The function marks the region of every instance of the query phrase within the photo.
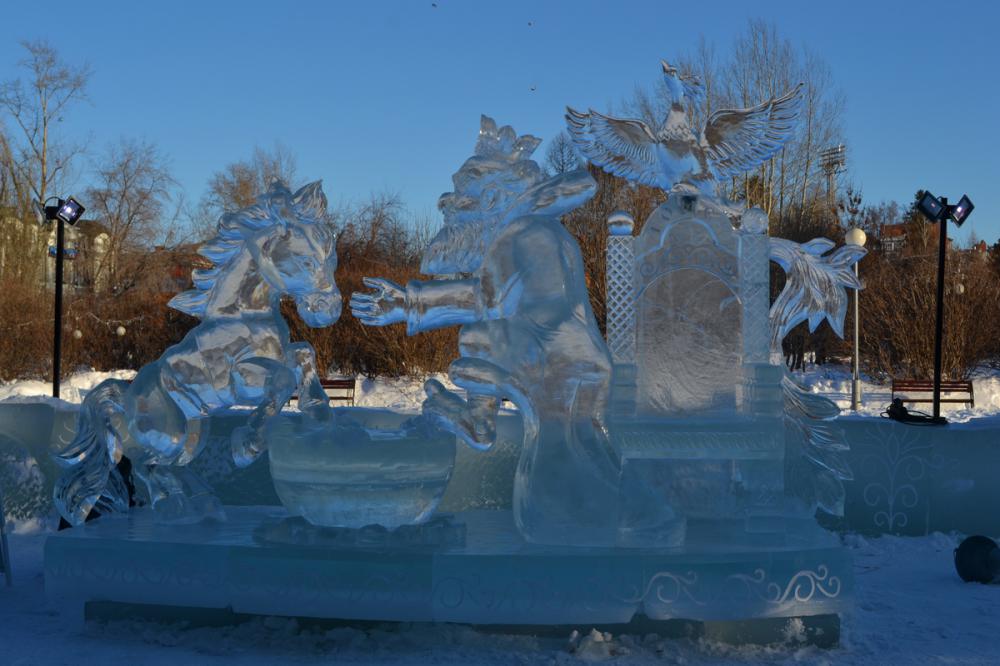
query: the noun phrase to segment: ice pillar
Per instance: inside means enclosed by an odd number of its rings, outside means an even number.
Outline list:
[[[634,269],[635,260],[633,231],[635,222],[629,214],[619,211],[608,216],[609,235],[607,242],[606,283],[606,335],[613,362],[611,410],[613,416],[634,416],[636,405],[636,323]]]

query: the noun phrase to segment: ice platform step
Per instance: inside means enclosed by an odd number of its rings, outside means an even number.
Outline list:
[[[453,524],[464,525],[464,539],[319,539],[312,545],[267,539],[267,529],[287,517],[281,507],[229,507],[227,522],[182,526],[157,526],[148,510],[136,510],[126,516],[101,519],[48,537],[45,548],[45,586],[51,604],[81,621],[86,603],[97,602],[230,610],[235,613],[358,620],[454,622],[482,625],[626,624],[638,616],[653,620],[738,621],[771,618],[839,615],[849,608],[852,584],[850,556],[837,539],[808,520],[789,525],[779,542],[763,543],[692,523],[685,548],[669,550],[558,548],[525,543],[518,535],[508,511],[475,511],[454,515]]]

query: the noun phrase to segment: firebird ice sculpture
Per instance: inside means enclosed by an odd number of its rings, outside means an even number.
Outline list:
[[[643,121],[613,118],[591,110],[586,114],[567,108],[567,125],[577,147],[592,163],[629,180],[670,191],[680,184],[690,185],[709,197],[715,197],[717,180],[742,174],[765,161],[781,149],[793,130],[801,98],[801,84],[785,95],[748,109],[715,111],[709,118],[700,135],[696,136],[688,121],[687,106],[689,102],[698,103],[705,95],[704,85],[698,77],[679,74],[677,69],[661,61],[664,79],[670,99],[670,110],[655,134]]]
[[[183,467],[198,455],[203,445],[202,422],[210,414],[232,406],[253,407],[247,423],[232,435],[232,453],[238,465],[250,464],[264,449],[262,427],[289,399],[298,387],[301,408],[309,417],[327,421],[331,412],[316,372],[314,351],[308,343],[290,343],[289,330],[279,310],[281,296],[293,296],[299,314],[310,327],[329,326],[339,319],[342,298],[333,279],[336,266],[335,237],[326,215],[327,202],[319,181],[293,192],[278,181],[253,205],[221,217],[216,237],[198,249],[215,267],[194,272],[195,289],[177,295],[169,305],[203,321],[155,361],[142,368],[132,383],[108,379],[89,393],[82,406],[74,440],[58,455],[65,468],[53,492],[58,511],[72,524],[80,524],[95,506],[102,511],[128,510],[126,485],[114,466],[124,453],[133,463],[133,474],[144,484],[158,519],[185,523],[221,513],[221,507],[195,474]]]

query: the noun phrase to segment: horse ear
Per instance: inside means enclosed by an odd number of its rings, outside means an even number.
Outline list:
[[[327,212],[327,200],[322,189],[322,181],[315,181],[299,189],[292,197],[292,201],[295,206],[303,209],[309,213],[311,217],[319,219],[324,218]]]

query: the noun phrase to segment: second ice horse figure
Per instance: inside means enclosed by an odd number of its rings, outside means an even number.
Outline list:
[[[410,334],[445,326],[462,325],[459,342],[461,357],[449,367],[450,379],[469,392],[468,401],[430,379],[423,410],[474,448],[488,448],[494,440],[498,402],[506,397],[516,404],[523,416],[524,438],[513,492],[514,518],[523,536],[533,542],[578,544],[615,544],[620,467],[610,447],[605,425],[611,368],[611,359],[590,307],[580,251],[574,238],[563,227],[558,217],[587,201],[595,193],[596,183],[584,169],[548,178],[530,156],[541,140],[529,135],[518,136],[510,126],[498,128],[493,120],[484,116],[474,153],[453,176],[455,191],[441,196],[439,203],[445,225],[425,251],[421,271],[428,275],[463,274],[470,277],[408,282],[404,287],[382,279],[365,279],[373,294],[354,293],[350,302],[354,315],[369,326],[406,322]]]
[[[202,419],[219,410],[234,406],[254,407],[247,424],[233,434],[233,456],[238,465],[250,464],[264,449],[262,430],[267,418],[279,411],[299,387],[300,406],[307,416],[326,421],[332,412],[315,370],[315,352],[307,342],[290,343],[289,330],[279,310],[282,295],[293,296],[302,319],[312,327],[330,326],[340,317],[342,298],[333,278],[336,267],[335,236],[327,218],[327,202],[319,181],[293,192],[277,181],[252,206],[221,216],[216,237],[198,249],[215,267],[193,272],[195,288],[171,299],[171,307],[203,319],[180,343],[168,348],[158,360],[143,367],[132,382],[105,380],[88,394],[81,407],[75,439],[58,455],[65,468],[53,491],[57,510],[73,525],[82,523],[95,505],[102,511],[128,509],[127,494],[115,464],[124,453],[133,462],[133,473],[145,486],[159,521],[192,522],[207,516],[221,516],[221,507],[204,483],[183,467],[198,455],[205,441],[200,437]]]

